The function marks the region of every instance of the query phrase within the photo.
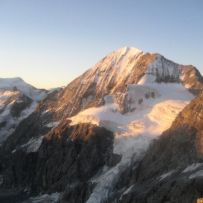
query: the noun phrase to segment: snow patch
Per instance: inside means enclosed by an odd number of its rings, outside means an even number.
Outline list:
[[[189,89],[190,88],[193,86],[190,84],[185,84],[185,88]]]
[[[194,163],[190,165],[184,169],[182,173],[184,173],[191,172],[195,170],[201,166],[203,165],[203,163]]]
[[[27,153],[36,152],[37,152],[39,148],[41,145],[43,138],[43,136],[39,136],[41,137],[32,138],[25,144],[21,145],[20,147],[26,150]]]
[[[159,179],[160,181],[172,175],[175,171],[176,170],[172,170],[168,172],[161,175]]]
[[[134,185],[132,185],[124,191],[123,195],[125,195],[129,193],[132,189]]]
[[[49,128],[53,128],[58,126],[59,122],[51,122],[45,125],[45,126]]]
[[[203,170],[200,170],[198,171],[193,174],[189,176],[189,179],[193,179],[197,177],[202,177],[203,175]]]
[[[121,174],[127,168],[125,167],[129,167],[131,162],[135,161],[143,155],[148,147],[150,143],[151,138],[144,136],[140,136],[135,138],[134,138],[133,142],[130,147],[128,145],[127,150],[126,152],[125,150],[125,156],[123,156],[120,162],[115,166],[111,168],[105,167],[104,166],[103,172],[99,176],[95,176],[92,180],[93,183],[97,183],[94,189],[86,203],[96,203],[94,202],[100,203],[105,201],[109,196],[116,184]]]
[[[193,97],[193,95],[186,90],[181,84],[155,84],[151,86],[156,95],[160,95],[155,98],[147,99],[140,105],[136,105],[137,108],[132,112],[124,114],[120,113],[118,104],[112,103],[112,99],[108,99],[109,101],[103,106],[96,108],[90,108],[83,111],[73,117],[69,118],[72,122],[71,125],[79,123],[90,123],[102,126],[114,132],[116,137],[120,139],[123,137],[136,137],[140,135],[145,135],[155,137],[161,134],[165,130],[169,128],[179,112],[186,106]],[[137,98],[141,97],[146,94],[145,90],[143,93],[138,94]],[[137,100],[135,98],[134,102],[137,104]],[[163,117],[160,120],[160,114]],[[137,88],[142,91],[142,88]],[[136,93],[134,96],[136,97]]]
[[[22,203],[57,203],[59,201],[60,193],[53,193],[51,194],[45,194],[34,197],[32,197]]]

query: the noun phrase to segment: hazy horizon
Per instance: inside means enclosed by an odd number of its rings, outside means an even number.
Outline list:
[[[191,64],[198,68],[201,73],[203,73],[203,62],[202,58],[203,48],[203,13],[201,12],[203,8],[203,2],[200,0],[183,0],[178,2],[174,0],[165,2],[161,0],[149,1],[145,0],[141,1],[122,0],[98,1],[89,0],[85,1],[62,0],[57,2],[53,0],[29,0],[31,1],[21,0],[17,1],[13,0],[10,1],[0,0],[0,43],[1,47],[0,52],[0,78],[19,77],[37,88],[49,88],[67,85],[70,81],[81,74],[92,66],[109,53],[121,47],[128,46],[138,48],[146,52],[154,52],[159,53],[171,60],[180,64]]]

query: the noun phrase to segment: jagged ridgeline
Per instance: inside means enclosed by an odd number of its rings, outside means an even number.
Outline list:
[[[9,89],[5,89],[0,80],[0,126],[1,144],[0,161],[1,187],[4,194],[0,196],[0,200],[15,202],[64,202],[72,203],[85,202],[89,203],[116,202],[189,202],[202,195],[197,183],[191,185],[191,181],[196,180],[200,181],[200,171],[195,170],[201,167],[201,147],[192,146],[188,143],[201,143],[201,135],[196,139],[189,135],[196,127],[186,128],[189,124],[185,123],[179,132],[178,118],[182,118],[192,99],[201,94],[203,87],[203,78],[197,69],[190,65],[181,65],[167,59],[160,54],[146,53],[135,48],[124,47],[109,54],[95,65],[73,81],[64,88],[49,92],[42,90],[34,90],[43,95],[36,100],[17,86],[9,85]],[[16,118],[20,118],[12,128],[3,123]],[[185,182],[169,182],[168,177],[173,177],[171,181],[176,179],[178,174]],[[23,114],[24,110],[31,107],[32,103],[36,105],[27,114]],[[192,187],[191,192],[184,196],[180,196],[186,189]],[[180,183],[184,189],[174,192],[173,187],[179,187]],[[193,112],[193,106],[187,111],[192,112],[188,118],[192,118]],[[202,123],[202,116],[198,115],[198,122]],[[173,158],[174,151],[178,154],[178,159]],[[183,170],[190,170],[190,173],[179,173]],[[177,159],[190,160],[178,163]],[[25,105],[14,107],[21,104],[21,99]],[[187,178],[188,174],[194,178]],[[186,154],[182,148],[189,152]],[[180,141],[184,139],[189,142]],[[203,108],[199,106],[199,111]],[[194,153],[190,154],[191,149]]]

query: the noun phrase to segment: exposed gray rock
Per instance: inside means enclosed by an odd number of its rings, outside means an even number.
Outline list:
[[[78,202],[83,201],[89,194],[93,186],[88,180],[93,176],[106,164],[116,162],[111,160],[113,156],[113,134],[109,131],[103,128],[102,128],[88,124],[82,124],[73,126],[69,126],[68,122],[65,121],[46,135],[39,150],[36,152],[28,153],[20,149],[11,154],[9,158],[8,165],[3,166],[7,168],[3,175],[4,177],[3,187],[8,188],[12,187],[17,188],[28,188],[29,195],[37,194],[40,192],[48,192],[65,191],[64,194],[63,202],[70,198],[68,202]],[[75,185],[74,189],[70,190],[70,185]],[[90,185],[86,188],[82,187],[86,185]]]

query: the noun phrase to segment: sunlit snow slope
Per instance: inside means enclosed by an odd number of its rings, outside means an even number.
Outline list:
[[[123,114],[119,111],[119,106],[115,101],[108,102],[103,106],[96,108],[90,108],[83,111],[71,118],[72,124],[81,123],[91,123],[103,126],[112,131],[115,132],[115,152],[124,155],[129,149],[129,147],[133,147],[132,142],[134,140],[139,136],[149,136],[153,138],[160,135],[163,131],[170,127],[173,121],[177,115],[194,96],[188,91],[180,84],[174,83],[145,83],[141,85],[133,85],[130,90],[131,94],[131,98],[134,97],[134,98],[138,97],[137,100],[143,102],[135,104],[136,108],[131,112]],[[147,90],[150,90],[155,93],[153,98],[145,98]],[[142,87],[144,93],[143,95],[139,93],[139,89],[141,89],[137,87]]]

